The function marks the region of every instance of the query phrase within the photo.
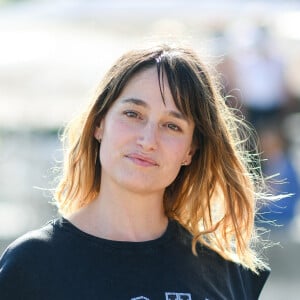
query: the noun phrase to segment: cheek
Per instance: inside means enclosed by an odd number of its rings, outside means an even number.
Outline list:
[[[117,135],[121,133],[122,132],[128,134],[131,132],[133,132],[137,125],[132,122],[129,122],[125,117],[120,115],[121,114],[115,114],[109,118],[107,123],[106,125],[108,133],[111,134]]]
[[[105,124],[100,150],[101,160],[109,160],[119,157],[125,149],[128,144],[132,138],[133,134],[132,133],[132,129],[128,128],[128,126],[124,126],[124,124],[118,120],[112,119]]]
[[[181,162],[185,159],[187,154],[190,152],[191,146],[191,141],[186,139],[180,139],[172,140],[168,141],[168,150],[170,157],[171,157],[176,160],[176,159]]]
[[[104,137],[105,138],[109,141],[108,142],[118,141],[127,136],[128,134],[128,129],[120,120],[112,118],[110,121],[105,124]]]
[[[174,145],[174,148],[168,149],[170,150],[166,152],[164,156],[164,160],[168,169],[171,175],[172,174],[177,173],[181,167],[184,160],[185,160],[185,156],[183,151],[184,150],[179,147],[176,149],[176,145]]]

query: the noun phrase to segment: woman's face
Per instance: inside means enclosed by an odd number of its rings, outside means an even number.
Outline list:
[[[193,152],[192,141],[194,126],[193,121],[185,118],[175,105],[167,81],[164,82],[164,91],[165,105],[162,98],[159,86],[157,71],[154,67],[135,74],[127,84],[108,112],[95,132],[95,138],[101,139],[100,160],[102,169],[101,178],[101,184],[124,188],[137,193],[163,193],[166,187],[173,182],[183,164],[188,165],[191,161]]]

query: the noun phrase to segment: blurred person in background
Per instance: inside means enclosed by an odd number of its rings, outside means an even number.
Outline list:
[[[265,176],[270,178],[270,188],[274,194],[290,194],[290,196],[273,203],[267,203],[260,211],[263,220],[267,221],[266,223],[274,233],[279,232],[288,232],[291,224],[296,214],[296,210],[300,195],[300,187],[297,173],[292,160],[288,152],[288,144],[283,131],[278,129],[278,124],[266,124],[259,129],[260,137],[260,146],[263,159],[262,168]]]
[[[231,106],[241,108],[242,112],[258,133],[263,161],[262,167],[265,176],[271,178],[268,182],[270,188],[275,195],[291,195],[276,202],[267,202],[260,210],[261,221],[273,232],[286,232],[295,216],[299,195],[299,188],[298,175],[288,152],[288,145],[284,136],[281,126],[292,107],[286,83],[284,71],[284,63],[270,35],[269,29],[265,26],[253,26],[238,30],[239,35],[235,38],[240,46],[235,49],[230,42],[229,33],[223,32],[223,48],[228,51],[218,68],[223,77],[224,94],[229,95],[227,103]]]
[[[236,93],[240,99],[238,100],[242,103],[243,112],[248,121],[256,128],[267,122],[276,121],[280,122],[288,110],[290,103],[284,72],[284,63],[273,42],[268,28],[264,26],[259,26],[251,30],[245,32],[244,35],[239,37],[242,41],[238,42],[240,44],[236,53],[232,59],[232,68],[234,71],[229,73],[231,83],[231,87],[235,87],[239,89],[239,93]]]
[[[0,261],[0,294],[2,299],[169,299],[257,299],[269,274],[269,269],[254,246],[259,241],[254,222],[257,201],[263,197],[263,179],[260,173],[252,170],[249,155],[243,145],[242,128],[247,129],[226,104],[220,93],[218,84],[207,68],[191,49],[164,45],[128,52],[115,63],[101,82],[95,99],[83,114],[71,122],[64,132],[66,155],[62,177],[55,196],[61,216],[46,225],[19,238],[8,247]]]

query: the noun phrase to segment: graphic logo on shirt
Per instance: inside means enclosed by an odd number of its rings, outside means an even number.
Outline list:
[[[190,293],[171,293],[167,292],[166,294],[165,292],[165,299],[168,300],[192,300],[191,295]]]
[[[182,293],[166,292],[165,295],[165,300],[192,300],[191,294],[189,293]],[[150,300],[149,298],[142,296],[138,296],[140,297],[131,298],[131,300]],[[206,300],[208,300],[207,298]]]

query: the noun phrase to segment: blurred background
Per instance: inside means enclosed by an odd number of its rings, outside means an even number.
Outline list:
[[[220,72],[224,95],[232,95],[228,100],[229,105],[239,108],[248,121],[255,127],[260,138],[259,149],[264,159],[263,170],[267,176],[280,173],[275,179],[286,183],[273,185],[274,193],[293,193],[291,197],[271,206],[261,207],[263,219],[276,219],[281,226],[270,228],[270,237],[281,244],[268,249],[267,254],[273,271],[260,299],[299,299],[300,289],[300,215],[299,192],[300,156],[300,1],[281,1],[213,0],[207,1],[185,0],[113,0],[109,1],[83,0],[13,0],[0,0],[0,255],[11,241],[25,232],[45,224],[48,220],[57,216],[56,208],[52,203],[51,191],[55,187],[56,169],[58,162],[62,160],[61,145],[58,138],[59,131],[92,97],[97,84],[113,61],[126,50],[152,41],[176,39],[192,46],[206,59],[215,64],[216,69]]]

